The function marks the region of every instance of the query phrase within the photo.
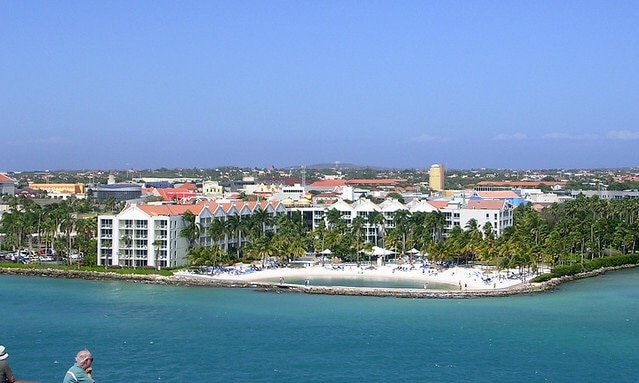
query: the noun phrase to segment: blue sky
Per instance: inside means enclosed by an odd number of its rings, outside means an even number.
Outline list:
[[[399,168],[427,168],[433,163],[444,163],[449,168],[589,168],[639,166],[639,1],[95,1],[5,1],[0,2],[0,124],[3,134],[0,171],[75,169],[213,168],[218,166],[283,167],[336,162]]]

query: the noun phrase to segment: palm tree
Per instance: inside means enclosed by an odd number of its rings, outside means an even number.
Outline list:
[[[355,250],[356,254],[356,261],[358,268],[360,264],[360,240],[362,237],[363,232],[362,231],[364,227],[365,221],[362,216],[358,216],[353,219],[351,226],[352,234],[355,238],[356,242]]]
[[[186,258],[188,262],[191,266],[213,266],[215,262],[214,255],[212,248],[205,247],[201,246],[197,246],[189,249],[187,253]]]
[[[257,239],[251,246],[253,252],[257,256],[261,263],[261,267],[264,268],[268,257],[272,256],[273,252],[270,239],[264,236]]]
[[[165,243],[161,240],[155,239],[152,243],[153,248],[154,246],[155,266],[157,270],[160,270],[159,259],[159,257],[160,247]]]
[[[464,254],[466,257],[466,263],[468,263],[468,257],[475,257],[479,250],[483,239],[483,234],[479,228],[477,220],[473,218],[468,221],[465,227],[465,235],[466,237],[464,249]]]
[[[444,238],[443,233],[446,226],[446,214],[439,210],[436,210],[429,213],[426,219],[427,225],[431,231],[433,240],[438,241],[443,241]]]
[[[74,213],[71,211],[71,207],[64,201],[59,205],[60,223],[60,230],[65,234],[66,242],[66,247],[67,257],[70,253],[72,248],[72,237],[71,235],[75,228],[77,220]],[[69,256],[69,263],[71,260]]]
[[[189,244],[189,248],[194,247],[196,241],[200,236],[201,227],[196,221],[196,216],[189,210],[187,210],[183,213],[182,218],[184,223],[184,227],[180,231],[180,236],[187,239]]]
[[[266,233],[267,229],[271,227],[274,221],[273,216],[266,210],[259,207],[252,213],[251,218],[252,222],[254,222],[256,230],[258,228],[260,229],[255,237],[264,236]]]
[[[104,252],[105,256],[105,260],[104,265],[106,270],[108,264],[109,258],[109,253],[113,250],[111,249],[112,245],[112,242],[109,240],[105,240],[104,242],[103,240],[102,246],[105,250],[106,249],[108,250]],[[101,254],[98,254],[97,257],[101,257]]]
[[[90,243],[92,239],[96,238],[97,234],[97,217],[93,217],[78,219],[76,222],[76,233],[77,231],[76,242],[78,248],[83,254],[87,253],[90,247]]]
[[[393,215],[393,220],[394,228],[392,231],[394,247],[397,252],[401,251],[403,257],[406,253],[406,234],[408,230],[411,214],[408,210],[401,209],[394,212]]]
[[[374,226],[376,230],[375,241],[375,245],[378,246],[379,244],[378,238],[380,238],[383,234],[383,229],[385,221],[383,214],[378,211],[371,211],[368,216],[368,223]],[[383,243],[382,246],[383,248]]]
[[[134,267],[136,266],[132,251],[130,248],[132,242],[132,238],[129,236],[125,234],[120,239],[120,243],[121,241],[124,245],[125,251],[125,255],[127,255],[127,259],[128,257],[130,262],[129,266]],[[105,269],[106,267],[107,266],[105,262]],[[119,253],[120,249],[119,251],[118,249],[118,255]]]
[[[226,226],[228,231],[235,240],[236,242],[236,256],[238,260],[240,257],[240,251],[242,240],[242,232],[243,228],[242,223],[242,219],[240,215],[236,213],[236,214],[227,217],[226,222]]]
[[[211,224],[208,228],[209,235],[216,241],[216,247],[220,249],[224,253],[228,253],[228,245],[229,233],[227,230],[227,226],[224,218],[217,218],[212,220]],[[220,255],[217,250],[213,255]],[[224,246],[224,249],[221,247]]]

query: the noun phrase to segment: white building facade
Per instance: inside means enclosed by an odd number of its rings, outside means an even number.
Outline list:
[[[183,216],[188,209],[195,217],[195,224],[199,226],[200,237],[195,240],[197,246],[209,247],[218,244],[210,236],[207,229],[214,219],[238,215],[242,216],[252,214],[260,208],[273,215],[282,214],[287,211],[280,202],[228,202],[224,203],[204,202],[189,205],[135,204],[128,205],[123,211],[116,215],[98,215],[98,265],[137,267],[172,268],[185,265],[190,244],[188,239],[181,236],[181,231],[185,226]]]
[[[409,213],[441,211],[445,218],[445,232],[457,227],[464,229],[471,219],[476,219],[478,228],[482,229],[486,223],[490,222],[494,234],[497,238],[502,235],[504,229],[513,225],[514,206],[506,200],[474,200],[468,201],[464,199],[452,200],[442,205],[442,201],[433,202],[424,200],[412,201],[407,204],[403,204],[393,199],[387,199],[378,205],[367,199],[359,199],[351,204],[341,200],[329,205],[317,205],[309,207],[294,207],[290,210],[301,212],[307,225],[312,229],[318,228],[321,221],[327,222],[328,212],[334,209],[340,213],[340,217],[350,226],[356,216],[364,218],[365,240],[376,245],[385,231],[395,227],[394,218],[397,211],[403,210]],[[384,217],[381,223],[374,223],[370,221],[374,214],[380,214]]]

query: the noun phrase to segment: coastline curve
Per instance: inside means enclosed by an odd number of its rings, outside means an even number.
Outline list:
[[[610,271],[636,267],[636,264],[623,266],[603,268],[570,276],[566,276],[539,283],[524,283],[502,289],[468,290],[459,291],[445,290],[429,290],[398,288],[348,287],[336,286],[308,286],[267,282],[234,280],[230,279],[225,280],[185,275],[162,276],[157,275],[123,274],[111,272],[103,272],[74,270],[44,269],[0,268],[0,274],[24,276],[35,276],[39,277],[94,280],[114,280],[137,283],[183,286],[236,288],[249,288],[264,292],[290,292],[312,294],[408,298],[426,298],[449,299],[489,297],[499,297],[546,292],[554,289],[561,284],[580,279],[595,277]]]

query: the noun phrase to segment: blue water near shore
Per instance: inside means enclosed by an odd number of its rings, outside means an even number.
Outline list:
[[[59,383],[78,350],[87,346],[95,355],[94,376],[99,383],[124,381],[135,382],[385,382],[636,382],[639,369],[639,274],[638,269],[613,272],[594,278],[564,284],[554,291],[540,294],[495,298],[454,299],[414,299],[311,295],[296,293],[271,293],[240,289],[148,285],[123,282],[51,279],[35,277],[0,276],[0,289],[2,330],[0,340],[8,349],[10,362],[18,379]]]

